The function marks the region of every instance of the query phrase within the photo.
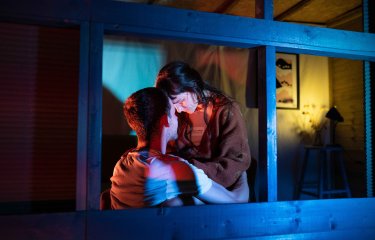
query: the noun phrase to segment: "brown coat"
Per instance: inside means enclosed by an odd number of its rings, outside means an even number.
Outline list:
[[[221,106],[214,105],[210,121],[209,126],[204,133],[202,138],[201,143],[197,148],[193,146],[185,135],[189,128],[186,124],[180,125],[179,138],[176,142],[178,151],[177,155],[181,156],[205,172],[211,179],[225,187],[229,187],[234,184],[242,172],[247,170],[250,165],[251,160],[246,127],[239,107],[237,103],[234,102]]]

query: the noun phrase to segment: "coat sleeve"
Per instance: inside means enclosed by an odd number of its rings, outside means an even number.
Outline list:
[[[212,159],[209,161],[200,161],[197,159],[191,159],[192,163],[199,168],[201,168],[211,179],[227,188],[233,185],[239,178],[242,172],[247,170],[250,166],[251,158],[248,142],[247,131],[240,109],[237,103],[233,103],[219,108],[215,114],[212,124],[213,124],[211,151],[212,151]]]

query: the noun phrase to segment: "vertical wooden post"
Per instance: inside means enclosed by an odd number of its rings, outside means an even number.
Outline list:
[[[102,117],[102,66],[103,44],[103,24],[91,22],[90,31],[90,38],[89,71],[88,98],[89,102],[88,107],[88,144],[87,155],[88,159],[87,170],[88,175],[87,178],[87,210],[99,209],[100,203],[101,179],[101,151]]]
[[[259,174],[260,178],[259,191],[259,201],[277,201],[277,139],[276,116],[276,66],[275,62],[276,56],[276,51],[274,46],[265,46],[258,49],[258,93],[259,113],[258,117],[259,125]],[[273,0],[256,0],[256,17],[271,20],[273,19]]]
[[[374,101],[374,82],[370,80],[375,79],[375,62],[364,61],[364,97],[365,119],[365,139],[366,161],[366,171],[367,193],[368,197],[374,197],[374,176],[375,172],[374,167],[375,162],[374,159],[373,143],[374,135],[374,130],[372,112],[373,107],[371,103],[375,102]],[[364,32],[371,33],[375,33],[375,18],[374,13],[375,9],[375,5],[374,1],[363,0],[363,14]]]
[[[277,201],[277,140],[276,117],[276,82],[275,47],[268,46],[258,48],[258,90],[259,116],[258,114],[259,122],[259,167],[260,183],[259,187],[260,191],[259,196],[260,201]]]
[[[268,20],[273,20],[273,0],[256,0],[255,5],[255,14],[256,18],[258,18]]]
[[[86,206],[87,192],[87,155],[88,113],[88,92],[89,70],[89,37],[90,31],[89,26],[91,25],[87,22],[82,22],[80,26],[80,64],[79,81],[78,108],[78,115],[77,138],[77,153],[76,176],[76,210],[85,210],[87,205]]]

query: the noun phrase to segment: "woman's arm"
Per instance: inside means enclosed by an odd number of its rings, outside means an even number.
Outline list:
[[[238,182],[236,183],[237,187],[236,187],[231,191],[228,190],[219,184],[213,181],[212,184],[211,188],[206,192],[197,196],[197,198],[208,203],[216,204],[227,203],[247,203],[248,201],[249,191],[246,172],[243,172],[240,177]]]
[[[191,164],[180,158],[176,158],[180,161],[175,161],[171,163],[171,169],[176,177],[177,183],[178,186],[180,181],[180,183],[185,182],[184,190],[179,193],[184,194],[191,194],[196,197],[200,200],[204,202],[213,204],[230,203],[243,203],[248,202],[249,191],[246,172],[243,172],[231,191],[228,190],[221,185],[210,179],[202,170],[197,168]],[[187,182],[189,186],[186,186]]]

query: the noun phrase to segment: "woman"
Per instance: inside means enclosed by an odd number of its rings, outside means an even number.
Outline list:
[[[156,87],[163,89],[171,99],[178,113],[179,121],[179,138],[172,145],[171,151],[177,155],[187,160],[202,170],[213,180],[227,188],[229,188],[234,185],[242,173],[248,169],[251,159],[248,143],[247,132],[238,104],[218,90],[205,83],[198,72],[187,64],[187,63],[176,61],[166,65],[160,70],[156,80]]]

